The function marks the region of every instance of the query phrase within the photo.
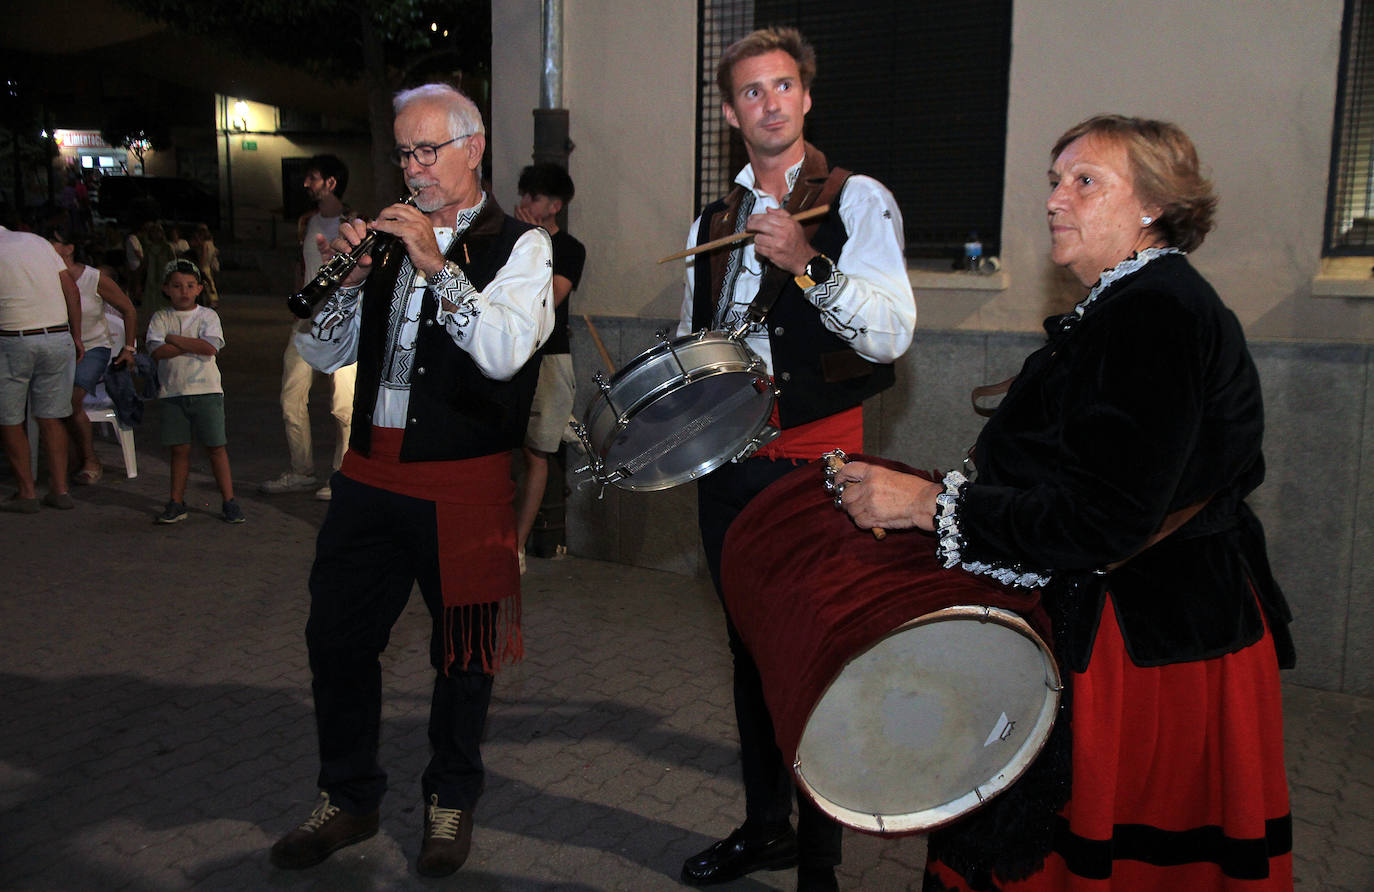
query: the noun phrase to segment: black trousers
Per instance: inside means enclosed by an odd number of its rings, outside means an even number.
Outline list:
[[[761,679],[756,665],[726,611],[726,626],[734,668],[733,690],[741,750],[741,764],[746,797],[746,823],[756,827],[781,825],[790,819],[795,786],[775,739],[774,727],[764,697]],[[770,484],[805,463],[798,461],[753,458],[737,463],[728,463],[698,482],[699,524],[709,568],[718,596],[722,596],[720,575],[721,553],[729,526],[750,501]],[[799,857],[801,865],[836,865],[840,863],[842,827],[817,808],[804,794],[797,794]]]
[[[386,789],[387,776],[378,763],[382,686],[379,656],[388,644],[390,633],[417,582],[431,617],[430,661],[435,671],[428,730],[432,756],[421,778],[424,800],[436,792],[443,807],[472,809],[483,790],[484,772],[479,745],[490,702],[493,678],[482,671],[482,653],[476,645],[467,666],[455,664],[443,672],[446,650],[462,655],[461,643],[446,640],[461,626],[476,644],[483,619],[495,623],[496,603],[467,608],[466,622],[445,624],[440,581],[434,503],[365,485],[336,472],[331,479],[332,499],[317,541],[317,552],[310,578],[311,608],[306,630],[321,762],[318,784],[346,812],[365,813],[377,808]]]

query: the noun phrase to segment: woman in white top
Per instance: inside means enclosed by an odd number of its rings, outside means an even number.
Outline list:
[[[83,407],[84,397],[100,382],[110,361],[113,346],[105,316],[105,303],[115,309],[124,321],[124,341],[115,359],[119,364],[133,363],[136,333],[138,329],[136,310],[128,297],[111,278],[98,269],[75,261],[76,247],[68,230],[58,227],[48,234],[49,240],[66,265],[80,292],[82,313],[82,337],[85,354],[77,364],[72,400],[71,429],[81,467],[73,477],[73,483],[86,485],[96,483],[102,475],[102,467],[94,451],[92,427]]]

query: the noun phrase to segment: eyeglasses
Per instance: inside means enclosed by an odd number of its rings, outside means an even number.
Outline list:
[[[392,162],[400,167],[405,167],[412,157],[419,165],[427,167],[436,164],[439,149],[452,143],[472,137],[473,133],[468,133],[438,144],[419,144],[410,149],[406,149],[398,146],[393,149],[390,155]]]

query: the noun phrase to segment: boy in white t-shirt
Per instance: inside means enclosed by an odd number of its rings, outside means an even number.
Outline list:
[[[179,259],[167,264],[163,276],[163,292],[172,306],[158,310],[149,322],[146,344],[149,354],[159,362],[162,444],[170,448],[171,494],[163,513],[156,518],[157,523],[172,524],[186,519],[188,512],[185,501],[192,438],[198,439],[205,445],[215,480],[223,497],[222,517],[228,523],[243,523],[246,517],[235,499],[226,444],[223,391],[216,356],[225,343],[220,319],[213,309],[196,304],[204,283],[199,268],[191,260]]]

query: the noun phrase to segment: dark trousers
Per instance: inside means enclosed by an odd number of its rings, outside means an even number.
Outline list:
[[[726,611],[726,626],[734,667],[733,690],[741,750],[741,764],[746,797],[746,822],[753,827],[778,826],[790,820],[793,799],[793,781],[776,742],[773,724],[765,700],[759,671]],[[722,596],[720,574],[721,554],[728,527],[751,500],[767,486],[804,463],[800,462],[754,458],[738,463],[728,463],[698,482],[699,523],[708,564],[718,596]],[[797,794],[799,860],[802,865],[836,865],[840,863],[842,827],[818,809],[804,794]]]
[[[310,578],[311,608],[306,630],[321,761],[318,784],[343,810],[362,814],[376,809],[386,789],[386,775],[378,763],[382,683],[379,656],[388,644],[390,633],[417,582],[431,617],[430,662],[436,668],[428,730],[433,755],[421,778],[424,799],[437,792],[442,807],[472,809],[483,789],[484,772],[479,745],[491,697],[492,677],[482,671],[481,651],[475,646],[469,664],[444,668],[449,635],[463,627],[475,643],[483,620],[495,623],[496,604],[464,608],[466,622],[445,624],[439,573],[434,503],[365,485],[336,472],[331,478],[332,500],[317,540],[317,552]],[[448,651],[462,655],[461,641]]]

